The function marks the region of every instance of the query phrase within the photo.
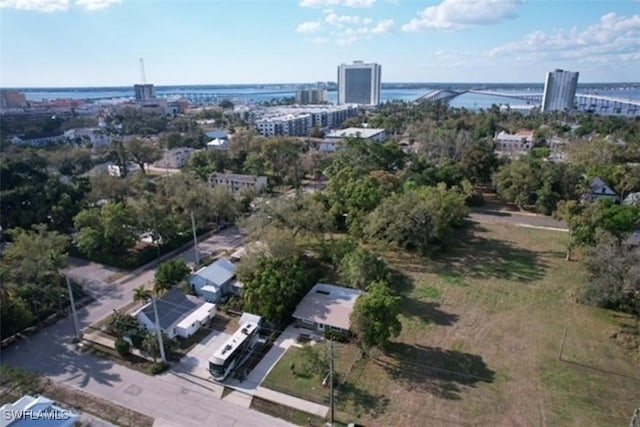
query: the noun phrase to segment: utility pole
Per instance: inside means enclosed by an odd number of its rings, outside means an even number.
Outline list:
[[[72,314],[74,326],[75,334],[75,339],[79,341],[81,338],[81,334],[78,320],[73,293],[70,280],[67,274],[66,281],[69,295]]]
[[[162,361],[166,363],[166,359],[165,354],[161,329],[160,328],[159,317],[156,302],[155,296],[152,296],[151,299],[154,312],[155,320],[155,327],[159,345],[160,356]]]
[[[330,372],[329,376],[330,392],[330,425],[333,426],[334,424],[334,365],[334,359],[333,342],[330,338],[329,343],[329,350]]]
[[[191,218],[192,228],[194,243],[194,251],[195,257],[196,271],[199,264],[199,256],[197,246],[197,239],[195,223],[194,214],[192,209],[190,213]]]

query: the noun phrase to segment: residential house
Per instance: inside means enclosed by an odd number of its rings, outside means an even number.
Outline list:
[[[240,193],[245,190],[253,190],[256,194],[261,192],[267,187],[267,177],[263,176],[259,176],[236,174],[232,174],[217,173],[208,176],[208,183],[211,188],[221,186],[227,188],[227,190],[234,194]]]
[[[620,201],[618,194],[601,179],[597,177],[591,180],[587,193],[583,195],[582,200],[588,202],[593,202],[598,200],[607,199],[611,200],[615,203],[619,203]]]
[[[47,397],[41,396],[37,397],[26,395],[13,403],[8,403],[0,407],[1,418],[0,423],[0,427],[25,427],[32,426],[36,427],[40,426],[55,427],[74,427],[79,421],[79,415],[61,407],[55,402]]]
[[[210,141],[206,144],[207,149],[210,150],[221,150],[225,151],[229,149],[229,143],[228,139],[221,139],[217,138]]]
[[[157,299],[156,304],[158,315],[160,329],[171,338],[177,337],[187,338],[195,333],[210,320],[214,318],[216,313],[216,307],[214,303],[204,302],[196,297],[186,295],[176,288],[172,288],[171,290]],[[156,319],[152,303],[148,303],[133,313],[139,324],[147,330],[155,333],[156,329],[155,323]]]
[[[296,320],[296,324],[300,327],[322,332],[328,329],[343,331],[348,331],[351,325],[350,319],[356,300],[365,293],[360,290],[346,288],[329,284],[317,283],[300,302],[292,316]]]
[[[522,130],[514,134],[510,134],[504,131],[497,133],[494,137],[496,151],[500,156],[517,157],[532,151],[534,144],[534,132]]]
[[[204,267],[197,271],[190,277],[189,282],[192,288],[196,293],[207,301],[212,302],[217,302],[222,298],[228,295],[235,294],[240,295],[242,292],[242,284],[236,278],[236,267],[232,262],[225,258],[220,258],[208,266]]]

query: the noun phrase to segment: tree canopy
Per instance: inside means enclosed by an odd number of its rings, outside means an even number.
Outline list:
[[[308,263],[304,258],[298,257],[293,259],[271,258],[264,258],[260,260],[255,270],[248,272],[244,277],[240,277],[244,284],[245,309],[249,312],[262,316],[267,320],[276,324],[281,324],[293,313],[298,303],[314,284],[315,279]]]
[[[401,333],[402,325],[398,317],[401,307],[401,298],[393,295],[386,283],[382,282],[374,282],[369,287],[368,292],[357,299],[354,308],[351,319],[352,323],[352,329],[357,336],[362,346],[366,349],[376,346],[383,349],[387,348],[390,342],[391,338],[396,337]]]

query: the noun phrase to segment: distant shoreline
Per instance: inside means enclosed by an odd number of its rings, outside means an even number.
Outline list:
[[[454,83],[412,82],[400,83],[388,82],[382,84],[382,89],[426,89],[457,88],[461,89],[474,88],[533,89],[543,88],[544,83],[486,83],[482,82],[472,83]],[[227,85],[221,84],[193,85],[155,85],[156,89],[164,91],[170,90],[227,89],[294,89],[300,87],[312,87],[317,83],[274,83],[272,84],[231,84]],[[84,92],[107,91],[133,91],[133,85],[128,86],[98,86],[92,87],[88,86],[78,87],[12,87],[0,88],[4,90],[15,90],[23,92]],[[599,82],[595,83],[579,83],[578,88],[589,88],[600,89],[613,88],[618,89],[631,88],[640,88],[640,82]],[[335,83],[330,83],[326,90],[335,91]]]

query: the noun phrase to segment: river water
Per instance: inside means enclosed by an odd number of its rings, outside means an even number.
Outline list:
[[[228,86],[212,85],[210,86],[156,86],[157,96],[176,98],[186,94],[198,94],[206,97],[213,103],[228,99],[237,104],[246,104],[267,102],[273,99],[295,96],[295,85],[282,85]],[[434,90],[441,89],[463,90],[480,88],[486,91],[508,93],[541,93],[544,87],[540,84],[432,84],[408,84],[404,87],[383,87],[381,93],[382,101],[413,101]],[[46,101],[60,99],[85,100],[90,101],[117,99],[134,99],[133,87],[108,87],[106,88],[92,88],[18,89],[24,92],[28,101]],[[489,109],[493,104],[502,105],[521,106],[526,105],[526,101],[508,98],[466,93],[455,98],[449,102],[450,106],[457,108],[464,108],[472,110]],[[583,93],[604,95],[620,99],[640,101],[640,84],[595,84],[591,85],[579,85],[578,93]],[[336,90],[329,90],[328,95],[330,103],[336,103],[337,94]]]

